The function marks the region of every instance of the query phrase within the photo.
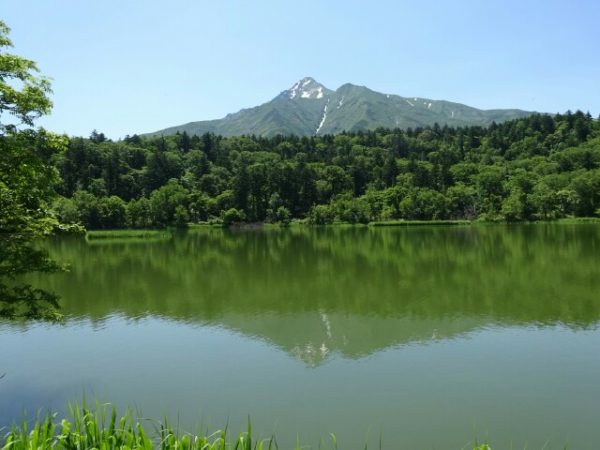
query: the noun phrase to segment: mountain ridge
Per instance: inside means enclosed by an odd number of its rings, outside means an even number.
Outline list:
[[[381,93],[364,86],[346,83],[334,90],[329,89],[311,77],[307,76],[299,80],[290,87],[263,104],[231,113],[220,119],[194,121],[149,133],[146,135],[171,135],[179,132],[200,135],[208,132],[224,136],[247,135],[259,135],[270,136],[278,134],[307,136],[339,133],[343,131],[364,131],[381,127],[388,128],[402,128],[431,126],[435,124],[452,126],[489,125],[493,122],[501,122],[531,115],[534,111],[526,111],[519,109],[496,109],[482,110],[459,103],[420,97],[404,97],[399,95]]]

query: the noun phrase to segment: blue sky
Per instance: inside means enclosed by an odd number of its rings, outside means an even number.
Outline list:
[[[223,0],[199,1],[112,0],[94,1],[68,0],[2,0],[0,18],[11,27],[15,53],[36,60],[43,74],[53,78],[54,113],[38,123],[54,131],[86,136],[95,128],[113,138],[150,131],[195,120],[219,118],[228,113],[263,103],[305,76],[311,76],[333,90],[348,81],[382,92],[455,101],[481,108],[516,108],[552,112],[581,109],[597,116],[600,112],[600,4],[597,0],[545,1],[377,0],[368,1],[348,0]]]

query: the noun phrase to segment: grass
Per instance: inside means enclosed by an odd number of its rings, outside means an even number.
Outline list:
[[[171,238],[171,232],[167,230],[128,229],[120,229],[118,230],[100,230],[88,231],[86,234],[86,240],[104,240],[127,239],[148,239],[167,238]]]
[[[592,223],[600,223],[600,218],[596,217],[575,217],[571,218],[566,218],[558,219],[554,222],[561,224],[571,224]]]
[[[42,419],[38,419],[30,428],[26,420],[12,427],[6,435],[0,438],[0,450],[79,450],[90,449],[107,450],[111,449],[170,450],[266,450],[277,449],[275,438],[263,439],[254,439],[250,420],[246,431],[236,436],[229,436],[227,429],[217,431],[209,435],[198,435],[176,431],[166,421],[162,423],[146,419],[138,419],[128,410],[124,416],[118,416],[115,408],[108,405],[96,405],[93,410],[84,405],[69,406],[70,417],[59,421],[56,414],[48,414]],[[151,431],[147,431],[148,427],[143,425],[142,421],[149,422]]]
[[[198,229],[215,228],[223,228],[223,226],[221,222],[213,221],[215,222],[207,222],[189,223],[187,229],[190,230]]]
[[[198,435],[179,431],[172,428],[166,420],[162,423],[154,420],[137,418],[129,411],[119,417],[115,408],[110,405],[96,403],[94,408],[89,410],[84,401],[81,406],[77,404],[69,406],[69,417],[59,420],[57,414],[48,414],[42,419],[38,419],[30,426],[26,420],[14,426],[4,435],[0,435],[0,450],[83,450],[87,449],[110,450],[116,449],[165,450],[279,450],[275,437],[261,439],[254,436],[250,419],[246,431],[236,435],[231,435],[226,428],[207,435]],[[320,443],[318,449],[338,449],[336,436],[331,433],[328,444]],[[491,450],[488,445],[475,445],[474,450]],[[309,449],[311,447],[297,445],[293,450]],[[141,422],[147,422],[150,426],[145,426]],[[379,448],[383,445],[380,439]]]

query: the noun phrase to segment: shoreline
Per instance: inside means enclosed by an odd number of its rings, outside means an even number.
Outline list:
[[[362,223],[335,222],[330,224],[316,225],[310,224],[305,220],[296,220],[287,225],[267,222],[239,223],[228,226],[218,223],[201,223],[189,224],[187,228],[136,229],[130,228],[99,230],[86,230],[85,235],[86,240],[119,239],[160,239],[169,238],[175,233],[204,229],[226,229],[236,231],[249,231],[294,228],[302,227],[323,229],[324,228],[370,228],[393,227],[430,227],[449,226],[453,227],[462,226],[518,225],[556,224],[561,225],[594,224],[600,224],[600,218],[594,217],[580,217],[578,218],[564,218],[551,220],[509,222],[504,221],[458,220],[393,220]]]

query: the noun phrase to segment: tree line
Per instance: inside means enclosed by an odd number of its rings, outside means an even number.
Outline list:
[[[199,136],[183,133],[170,136],[129,136],[114,142],[94,130],[89,138],[70,137],[67,150],[55,156],[53,162],[61,177],[54,209],[61,223],[82,223],[88,229],[164,227],[209,221],[238,222],[287,222],[296,217],[318,225],[340,221],[354,223],[399,219],[474,219],[516,221],[553,219],[570,216],[593,216],[600,212],[600,123],[590,115],[578,111],[553,116],[540,114],[486,127],[461,127],[435,126],[408,130],[388,129],[314,137],[280,136],[269,137],[245,136],[224,138],[210,133]]]

